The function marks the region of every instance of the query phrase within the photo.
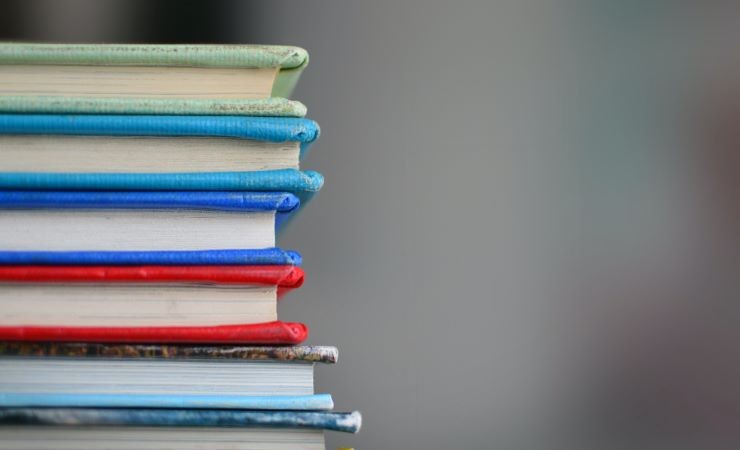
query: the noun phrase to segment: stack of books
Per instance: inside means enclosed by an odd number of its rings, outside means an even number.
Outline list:
[[[306,107],[288,98],[309,58],[303,49],[285,46],[129,45],[88,45],[1,43],[0,48],[0,449],[324,449],[324,430],[358,432],[361,421],[359,412],[334,413],[331,395],[314,393],[313,365],[337,362],[336,347],[300,346],[309,331],[303,323],[278,321],[277,300],[303,283],[300,254],[276,247],[276,233],[323,186],[321,174],[300,170],[299,163],[319,134],[317,123],[304,118]]]

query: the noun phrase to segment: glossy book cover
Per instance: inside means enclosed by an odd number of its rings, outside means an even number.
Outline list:
[[[341,412],[271,411],[222,410],[200,409],[135,409],[67,408],[2,408],[0,412],[0,426],[34,425],[39,426],[115,426],[210,427],[247,427],[304,428],[355,433],[360,430],[362,422],[361,414],[357,411],[345,413]]]

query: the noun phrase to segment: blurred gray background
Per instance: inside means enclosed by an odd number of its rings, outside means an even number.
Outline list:
[[[322,136],[302,165],[325,174],[326,188],[280,238],[280,246],[302,251],[308,277],[305,286],[281,302],[281,318],[309,323],[312,343],[339,346],[340,364],[318,369],[317,388],[333,394],[339,410],[361,409],[366,423],[358,436],[330,434],[329,447],[347,446],[366,449],[619,448],[738,448],[740,411],[737,340],[736,221],[739,170],[737,122],[740,117],[737,61],[738,11],[733,5],[700,2],[440,1],[313,1],[248,2],[230,1],[24,1],[0,2],[0,34],[4,39],[91,42],[192,42],[290,44],[305,47],[312,57],[295,93],[322,127]]]

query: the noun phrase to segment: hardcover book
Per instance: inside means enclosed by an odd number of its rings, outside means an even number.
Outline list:
[[[278,116],[302,117],[306,111],[300,103],[287,100],[308,60],[308,54],[302,48],[286,46],[220,45],[65,44],[18,43],[0,43],[0,111],[19,113],[147,114],[179,114]]]
[[[290,193],[263,192],[156,192],[0,191],[0,250],[7,251],[193,251],[247,248],[269,248],[275,246],[275,229],[298,208],[299,200]]]
[[[262,347],[183,345],[140,345],[44,342],[2,342],[0,346],[0,407],[97,407],[231,409],[292,409],[297,410],[332,409],[331,396],[314,393],[313,373],[315,363],[333,364],[338,359],[335,347]]]
[[[299,287],[303,282],[304,273],[299,267],[291,266],[0,266],[0,326],[114,326],[125,327],[148,326],[207,326],[272,322],[277,320],[277,299],[287,291]]]
[[[261,170],[298,169],[300,159],[319,136],[319,126],[311,120],[298,118],[219,116],[93,115],[0,114],[0,172],[91,173],[146,173],[243,172]]]

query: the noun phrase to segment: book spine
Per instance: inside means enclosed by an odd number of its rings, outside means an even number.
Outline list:
[[[51,341],[74,342],[86,341],[107,343],[111,342],[126,343],[180,343],[223,344],[298,344],[308,337],[308,327],[304,324],[275,321],[266,323],[245,325],[228,325],[208,327],[75,327],[53,326],[0,326],[0,340],[17,341]]]
[[[287,192],[241,192],[177,191],[132,192],[126,191],[93,191],[89,192],[69,191],[7,190],[0,192],[0,208],[9,209],[182,209],[248,212],[275,211],[288,213],[294,211],[300,203],[297,197]]]
[[[357,411],[346,413],[337,412],[275,411],[206,410],[140,409],[61,408],[0,408],[0,425],[82,426],[137,426],[196,427],[233,427],[248,428],[252,427],[317,429],[353,433],[357,433],[361,427],[361,414]]]
[[[232,395],[224,396],[202,395],[166,395],[144,394],[90,394],[76,393],[72,394],[58,393],[4,393],[0,391],[0,408],[17,407],[110,408],[168,408],[233,409],[282,410],[329,410],[333,408],[333,400],[329,394],[320,394],[301,396],[254,396]]]
[[[98,115],[0,114],[0,134],[25,135],[69,135],[102,136],[205,137],[222,137],[274,142],[296,141],[305,144],[312,143],[319,137],[320,129],[317,123],[312,120],[300,118],[222,116],[133,115]]]
[[[266,68],[301,68],[308,64],[308,53],[304,49],[294,46],[260,45],[208,45],[186,44],[83,44],[51,43],[28,43],[9,42],[0,44],[0,63],[5,64],[93,65],[177,66],[200,67]]]
[[[101,282],[122,283],[196,283],[237,284],[260,285],[276,285],[281,287],[298,288],[304,281],[304,271],[298,267],[292,266],[0,266],[0,282],[49,283],[97,283]]]
[[[299,102],[278,97],[256,100],[242,100],[166,99],[88,97],[37,96],[0,96],[0,113],[88,114],[153,114],[176,115],[258,116],[265,117],[305,117],[307,108]]]
[[[58,251],[0,251],[0,265],[158,265],[288,265],[301,266],[302,258],[298,252],[276,248],[265,249],[182,251],[76,251],[72,252]]]
[[[83,342],[42,342],[0,341],[0,357],[59,357],[125,359],[173,359],[186,360],[190,359],[253,360],[269,360],[332,364],[338,361],[338,351],[336,347],[320,346],[256,346],[222,345],[184,345],[95,343]]]
[[[324,179],[319,173],[311,171],[302,172],[293,168],[251,172],[210,172],[188,173],[107,173],[103,174],[91,173],[43,173],[21,172],[0,172],[0,189],[67,190],[86,190],[173,191],[269,191],[303,193],[317,193],[323,185]]]

